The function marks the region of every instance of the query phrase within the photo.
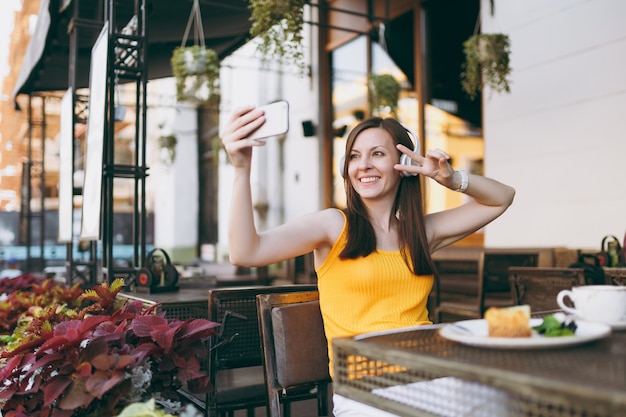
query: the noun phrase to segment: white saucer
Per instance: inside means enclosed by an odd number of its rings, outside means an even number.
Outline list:
[[[574,320],[577,321],[585,321],[589,322],[605,324],[609,326],[614,330],[626,330],[626,317],[619,321],[615,322],[610,322],[610,323],[586,320],[581,317],[573,316]],[[567,316],[564,313],[560,312],[553,315],[562,322]]]
[[[619,320],[621,321],[607,323],[603,323],[603,324],[607,324],[609,326],[614,330],[626,330],[626,320]],[[589,320],[585,320],[581,318],[576,319],[578,320],[591,322]],[[595,322],[594,320],[594,323],[602,323],[600,322]]]

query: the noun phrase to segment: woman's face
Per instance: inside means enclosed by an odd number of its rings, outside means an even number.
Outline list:
[[[364,201],[370,199],[380,199],[388,197],[394,199],[401,179],[401,173],[394,169],[394,165],[399,163],[399,154],[395,146],[395,141],[387,131],[381,128],[370,128],[359,133],[348,156],[348,175],[352,186]]]

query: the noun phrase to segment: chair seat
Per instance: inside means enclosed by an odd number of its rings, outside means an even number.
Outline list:
[[[220,389],[216,395],[216,400],[217,404],[222,404],[236,402],[245,399],[245,403],[249,403],[251,399],[258,397],[264,405],[267,401],[267,393],[263,368],[262,366],[253,366],[255,367],[237,368],[221,371],[218,376],[218,382]]]
[[[234,410],[251,407],[267,406],[267,391],[264,378],[263,369],[260,365],[255,367],[229,369],[220,372],[218,376],[218,384],[220,388],[213,400],[218,407],[223,411]],[[207,394],[195,394],[185,390],[179,392],[186,397],[193,405],[200,409],[205,410],[207,406]]]

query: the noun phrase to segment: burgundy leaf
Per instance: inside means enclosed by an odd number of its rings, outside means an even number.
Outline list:
[[[168,329],[158,328],[151,332],[151,336],[157,343],[161,347],[167,352],[170,352],[173,344],[175,334],[177,329],[167,328]]]
[[[50,414],[50,417],[72,417],[75,411],[71,410],[61,410],[57,408],[56,408],[52,410],[52,414]],[[39,417],[47,417],[47,415],[43,415]]]
[[[83,362],[77,366],[75,370],[75,374],[80,377],[85,378],[91,375],[92,373],[92,368],[91,364],[87,362]]]
[[[131,366],[132,365],[136,362],[136,358],[134,356],[130,355],[121,355],[118,357],[118,361],[115,368],[120,369],[126,369],[126,368]]]
[[[80,332],[84,332],[92,330],[99,326],[100,324],[109,320],[109,316],[104,315],[102,316],[89,316],[80,321]]]
[[[111,372],[97,371],[90,377],[86,380],[85,386],[89,393],[100,399],[111,389],[117,385],[124,377],[124,371],[116,370]]]
[[[9,359],[4,366],[0,371],[0,380],[7,380],[12,373],[20,366],[24,358],[21,356],[16,356]]]
[[[214,389],[210,383],[210,379],[208,375],[204,375],[204,376],[192,379],[187,381],[187,386],[190,392],[195,393],[209,393]]]
[[[53,402],[57,400],[61,394],[65,391],[72,381],[69,377],[64,376],[62,377],[57,377],[51,380],[45,385],[44,392],[44,407],[50,406]]]
[[[35,370],[46,367],[47,366],[56,361],[58,361],[64,358],[64,356],[62,352],[49,352],[51,353],[47,353],[37,360],[35,364],[33,365],[32,369]]]
[[[59,404],[59,408],[63,410],[74,410],[81,407],[85,407],[89,405],[94,398],[85,388],[85,381],[81,379],[74,379],[67,394],[63,396]]]
[[[1,391],[0,389],[0,403],[3,403],[7,401],[12,398],[12,397],[17,391],[17,390],[14,384],[12,384],[7,386],[5,385]]]
[[[195,319],[184,322],[182,326],[179,335],[180,338],[195,339],[204,339],[212,335],[216,334],[214,328],[219,326],[219,323],[213,322],[208,320],[200,319]]]
[[[152,331],[159,326],[163,325],[167,326],[167,321],[164,317],[154,316],[143,316],[137,317],[132,321],[131,326],[132,331],[139,337],[149,337]]]

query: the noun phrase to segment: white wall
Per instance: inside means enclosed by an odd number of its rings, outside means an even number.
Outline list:
[[[624,167],[626,163],[626,52],[626,2],[622,0],[553,0],[495,1],[494,16],[490,15],[490,0],[482,0],[482,33],[499,32],[510,34],[512,57],[511,94],[484,94],[485,173],[517,188],[515,203],[502,218],[487,227],[484,243],[488,246],[555,246],[599,248],[603,235],[614,234],[621,239],[626,229],[626,188],[624,184]]]
[[[197,227],[199,206],[197,142],[196,136],[197,122],[197,111],[195,106],[187,105],[181,103],[175,108],[171,131],[177,135],[176,157],[172,164],[168,166],[163,164],[157,165],[151,170],[149,179],[154,197],[155,211],[155,230],[154,243],[155,247],[162,248],[169,252],[175,261],[181,261],[180,257],[171,252],[175,249],[179,251],[179,255],[186,254],[186,260],[194,260],[198,236]]]
[[[272,64],[270,69],[258,70],[261,64],[256,52],[256,46],[251,41],[223,61],[220,75],[222,98],[220,121],[225,123],[233,109],[242,104],[260,105],[280,99],[288,100],[290,107],[289,131],[284,139],[270,138],[264,147],[254,148],[251,182],[253,191],[253,203],[263,201],[270,203],[266,219],[256,217],[257,228],[261,230],[278,225],[303,214],[320,209],[319,203],[321,190],[320,171],[319,140],[317,136],[304,138],[301,121],[312,120],[316,125],[318,111],[316,77],[298,77],[296,69],[285,68],[281,69]],[[232,181],[232,168],[227,162],[227,157],[222,149],[220,156],[219,190],[218,207],[219,229],[217,257],[220,262],[228,259],[228,223]],[[281,145],[285,156],[281,158]]]

